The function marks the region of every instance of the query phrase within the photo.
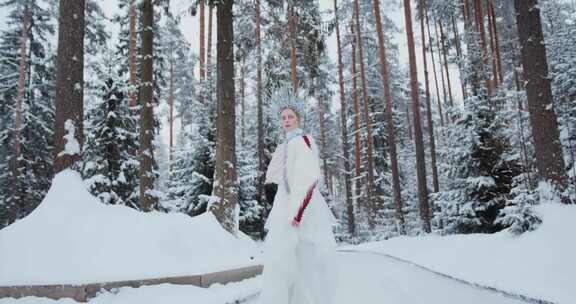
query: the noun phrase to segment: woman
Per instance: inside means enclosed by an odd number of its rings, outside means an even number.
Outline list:
[[[264,245],[264,258],[263,283],[260,298],[260,304],[331,304],[335,277],[334,258],[336,244],[331,227],[335,224],[335,219],[319,191],[319,185],[321,174],[317,147],[313,139],[300,128],[302,102],[298,99],[284,94],[278,112],[281,123],[286,135],[284,142],[276,148],[266,174],[266,183],[278,183],[278,190],[274,200],[273,207],[265,225],[268,232]]]

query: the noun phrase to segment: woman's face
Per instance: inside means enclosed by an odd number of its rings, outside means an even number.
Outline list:
[[[289,132],[299,127],[299,121],[298,117],[295,112],[291,109],[284,109],[281,113],[280,117],[282,126],[286,132]]]

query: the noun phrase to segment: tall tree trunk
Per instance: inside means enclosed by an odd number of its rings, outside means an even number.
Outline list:
[[[354,127],[355,149],[355,197],[357,206],[361,206],[361,151],[360,128],[360,115],[361,115],[359,103],[357,83],[356,58],[356,47],[357,43],[355,33],[354,25],[355,24],[351,23],[352,47],[352,53],[351,72],[353,102],[354,114]]]
[[[211,205],[210,209],[224,228],[231,233],[235,234],[238,228],[238,219],[236,213],[237,203],[237,181],[235,147],[235,90],[234,86],[233,17],[232,11],[233,5],[233,0],[222,0],[218,2],[217,13],[217,90],[218,96],[217,133],[214,187],[213,193],[216,201]]]
[[[484,18],[482,5],[481,0],[474,0],[475,7],[476,25],[476,29],[480,35],[483,60],[483,64],[482,71],[486,71],[488,64],[488,59],[486,37],[484,23]],[[485,78],[485,82],[486,90],[488,96],[492,96],[492,86],[489,79],[486,75],[482,75],[482,78]]]
[[[419,0],[419,9],[420,23],[421,35],[422,53],[425,81],[425,93],[427,113],[428,132],[430,144],[431,163],[433,182],[433,192],[439,192],[438,172],[437,174],[436,154],[434,132],[431,109],[429,79],[427,63],[426,50],[427,46],[425,36],[424,14],[424,10],[425,0]]]
[[[428,200],[428,192],[426,180],[425,163],[423,141],[421,126],[419,96],[416,61],[414,40],[410,2],[410,0],[404,0],[404,12],[406,28],[409,55],[410,69],[410,77],[412,104],[414,123],[414,127],[416,151],[416,163],[418,187],[420,213],[423,224],[423,230],[428,233],[431,233],[430,210]]]
[[[451,82],[450,77],[450,75],[448,67],[448,62],[447,55],[448,51],[446,47],[446,43],[445,42],[446,38],[444,34],[443,26],[440,19],[437,22],[439,26],[440,32],[440,37],[442,48],[442,54],[444,61],[444,65],[446,76],[448,90],[450,106],[453,107],[454,105]]]
[[[135,0],[130,0],[129,13],[129,84],[130,88],[129,95],[129,104],[130,108],[136,107],[137,103],[137,98],[136,79],[137,75],[136,60],[136,44],[137,40],[136,33],[136,7]]]
[[[59,18],[57,68],[56,97],[56,120],[54,162],[54,172],[57,173],[68,168],[74,168],[76,162],[81,160],[83,145],[83,91],[84,81],[83,77],[84,67],[85,0],[59,0]]]
[[[319,122],[320,130],[320,153],[323,164],[323,174],[325,185],[328,185],[328,170],[326,150],[326,135],[325,124],[324,103],[323,96],[319,96],[318,99]],[[331,192],[331,189],[327,189]]]
[[[500,81],[498,77],[497,65],[496,61],[495,36],[495,32],[494,32],[492,16],[488,0],[485,0],[487,12],[488,26],[490,41],[491,56],[492,68],[492,84],[494,89],[497,89]]]
[[[141,100],[140,125],[140,145],[139,149],[140,167],[140,171],[139,175],[140,179],[140,206],[142,210],[147,211],[154,209],[158,199],[151,193],[153,189],[155,180],[154,167],[155,164],[153,139],[154,133],[154,95],[153,62],[154,50],[153,52],[154,36],[153,30],[154,24],[154,12],[152,0],[144,0],[142,4],[142,45],[141,50],[142,66],[141,75],[142,83],[140,87],[141,91],[140,96]]]
[[[245,143],[246,137],[246,122],[245,115],[246,111],[245,98],[245,58],[243,55],[240,70],[240,84],[241,112],[241,142],[244,147],[246,143],[246,141]]]
[[[564,169],[565,167],[556,116],[554,111],[552,94],[547,62],[546,51],[542,29],[540,13],[537,0],[515,0],[516,18],[521,50],[521,55],[526,81],[526,90],[535,150],[537,167],[540,180],[552,183],[561,191],[567,187],[567,178]]]
[[[436,44],[438,53],[439,67],[440,72],[442,89],[443,95],[443,99],[444,105],[449,105],[448,98],[447,90],[445,81],[442,57],[442,52],[440,40],[440,35],[438,29],[437,22],[434,22],[435,33],[436,39]],[[445,114],[445,118],[448,122],[448,112],[446,112]]]
[[[209,14],[208,21],[208,34],[206,44],[207,49],[206,60],[206,81],[208,90],[207,95],[207,100],[212,103],[213,90],[212,67],[212,25],[213,7],[209,5],[208,14]]]
[[[200,81],[204,81],[206,72],[205,65],[205,57],[206,59],[205,52],[205,0],[199,0],[200,17],[199,18],[200,36],[199,34],[200,43],[199,41],[200,46],[199,55],[199,75]]]
[[[257,73],[256,82],[257,92],[256,90],[257,98],[257,144],[259,169],[258,176],[258,201],[262,204],[264,200],[265,164],[264,137],[263,106],[262,93],[262,60],[261,37],[261,5],[260,0],[255,0],[256,12],[255,11],[256,17],[256,49]],[[261,236],[264,237],[264,228],[262,224],[261,231]]]
[[[407,103],[406,108],[406,117],[408,133],[409,140],[411,141],[413,140],[413,136],[412,129],[413,131],[412,124],[410,118],[410,107]]]
[[[295,93],[298,92],[298,86],[297,67],[296,44],[296,28],[294,10],[294,5],[293,0],[288,0],[288,25],[290,49],[291,69],[291,76],[293,92]]]
[[[463,61],[463,57],[460,39],[459,32],[456,23],[455,19],[454,14],[451,14],[452,26],[456,47],[458,60],[459,74],[460,81],[463,100],[467,100],[466,81],[463,72],[464,69],[462,65]]]
[[[377,217],[378,212],[383,209],[383,202],[378,197],[375,192],[373,152],[372,122],[371,111],[369,105],[367,84],[364,60],[363,42],[361,25],[359,15],[359,0],[354,0],[354,7],[355,25],[358,49],[358,59],[360,67],[361,85],[362,85],[364,112],[364,119],[366,124],[367,150],[366,166],[367,174],[367,198],[369,209],[369,214],[368,218],[370,227],[374,227]]]
[[[436,65],[434,55],[434,50],[430,28],[427,8],[425,8],[424,11],[425,14],[427,31],[429,44],[429,51],[430,51],[433,70],[433,72],[435,83],[438,111],[442,128],[444,125],[444,121],[441,101],[442,99],[440,94],[437,73]]]
[[[348,132],[347,125],[347,106],[345,98],[343,72],[342,53],[340,36],[338,12],[338,5],[337,0],[334,0],[334,9],[336,34],[337,50],[338,70],[339,92],[341,111],[341,137],[343,153],[345,191],[347,222],[348,233],[353,236],[356,234],[355,222],[354,207],[351,196],[351,183],[350,176],[351,172],[349,160]]]
[[[494,41],[496,69],[498,76],[500,86],[503,82],[503,77],[502,64],[499,41],[499,36],[497,28],[495,11],[492,0],[488,0],[488,9],[491,15],[491,23],[492,31],[494,34]]]
[[[172,172],[174,160],[174,102],[174,61],[173,57],[170,62],[170,73],[169,78],[170,76],[169,85],[169,142],[170,152],[169,156],[170,164],[170,172]]]

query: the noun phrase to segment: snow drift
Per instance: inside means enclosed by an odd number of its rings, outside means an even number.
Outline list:
[[[196,274],[256,264],[254,257],[258,250],[256,244],[245,236],[235,237],[225,231],[210,213],[192,218],[184,214],[167,214],[158,212],[142,213],[128,207],[102,204],[87,191],[79,174],[74,171],[66,170],[55,177],[51,188],[40,206],[28,216],[0,231],[0,286],[52,284],[74,284]]]
[[[482,234],[412,237],[398,237],[386,241],[363,244],[355,247],[357,249],[382,252],[411,261],[436,271],[469,281],[511,292],[559,303],[576,303],[576,290],[573,285],[576,272],[576,242],[574,236],[576,229],[576,205],[563,205],[559,203],[544,203],[536,207],[536,211],[544,221],[537,230],[516,236],[506,231],[490,235]]]

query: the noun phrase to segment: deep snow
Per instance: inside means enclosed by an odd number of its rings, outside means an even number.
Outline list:
[[[57,175],[49,192],[39,207],[26,217],[0,231],[0,286],[70,283],[86,283],[197,274],[257,264],[258,245],[243,234],[234,237],[222,228],[210,212],[193,218],[183,214],[168,214],[157,212],[143,213],[124,206],[104,205],[87,191],[79,174],[74,171],[67,170]]]
[[[380,242],[368,243],[351,247],[354,249],[387,253],[451,276],[514,293],[517,293],[558,303],[576,304],[576,289],[573,284],[576,280],[576,243],[574,235],[576,228],[576,206],[557,203],[545,203],[536,207],[536,211],[543,218],[543,223],[537,230],[516,236],[504,231],[493,235],[481,234],[439,236],[399,237]]]

